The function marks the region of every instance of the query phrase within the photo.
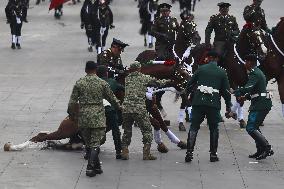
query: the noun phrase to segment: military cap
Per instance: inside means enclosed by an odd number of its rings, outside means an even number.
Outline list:
[[[208,56],[215,58],[218,58],[219,56],[219,54],[214,50],[212,50],[208,52],[207,55]]]
[[[258,59],[256,55],[254,54],[250,54],[246,55],[244,59],[248,61],[257,61]]]
[[[180,18],[183,19],[187,18],[188,17],[193,16],[195,15],[191,14],[191,12],[187,9],[185,10],[180,14]]]
[[[111,45],[112,47],[113,45],[121,47],[123,50],[126,46],[130,46],[129,45],[115,38],[113,38],[113,41]]]
[[[162,10],[170,10],[172,6],[171,5],[166,3],[163,3],[159,5],[159,9]]]
[[[221,2],[217,4],[220,8],[222,8],[226,7],[226,8],[232,5],[229,3]]]
[[[97,64],[93,61],[87,61],[86,63],[85,70],[93,70],[97,68]]]
[[[131,65],[130,63],[130,68],[133,69],[141,68],[141,66],[140,62],[137,61],[133,62]]]

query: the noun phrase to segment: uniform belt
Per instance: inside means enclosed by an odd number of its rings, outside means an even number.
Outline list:
[[[219,93],[219,90],[217,89],[215,89],[212,87],[205,86],[201,85],[202,86],[198,86],[198,88],[197,88],[200,92],[208,94],[213,94],[213,92],[218,93]]]
[[[265,97],[269,99],[272,97],[272,93],[271,92],[267,92],[265,93],[255,94],[251,95],[251,99],[261,96],[261,97]]]

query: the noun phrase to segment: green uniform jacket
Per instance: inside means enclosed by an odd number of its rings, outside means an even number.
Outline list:
[[[152,81],[156,81],[162,85],[163,85],[170,80],[158,80],[150,76],[142,74],[142,73],[136,71],[131,73],[126,77],[125,82],[125,96],[123,104],[123,113],[137,113],[141,114],[147,113],[145,101],[146,99],[145,94],[146,96],[146,91],[148,83]]]
[[[255,24],[256,27],[260,27],[262,29],[266,31],[270,31],[269,30],[266,22],[264,10],[260,7],[256,7],[255,5],[248,5],[250,6],[246,6],[243,13],[243,16],[246,22],[250,22]]]
[[[201,85],[214,88],[213,89],[219,90],[219,93],[215,92],[211,93],[213,94],[204,93],[197,89],[194,93],[193,101],[192,102],[192,106],[206,106],[213,107],[217,109],[221,109],[221,95],[225,99],[226,107],[230,107],[232,106],[231,101],[231,95],[229,91],[229,83],[227,75],[225,71],[221,68],[217,66],[217,63],[211,62],[210,63],[203,65],[198,68],[189,82],[188,81],[187,91],[191,91],[194,86],[201,86]]]
[[[151,36],[152,34],[155,38],[156,36],[156,46],[164,45],[168,46],[169,44],[173,44],[175,40],[176,33],[178,29],[179,25],[177,19],[173,17],[158,17],[154,22],[151,29]]]
[[[79,127],[84,128],[102,128],[106,127],[105,122],[105,109],[103,105],[103,99],[105,99],[111,103],[114,107],[119,107],[119,101],[117,100],[107,82],[104,81],[94,74],[90,74],[78,80],[73,88],[73,90],[69,101],[68,108],[68,113],[72,114],[74,110],[73,106],[78,102],[80,107],[79,114]]]
[[[252,95],[256,94],[267,93],[266,88],[267,84],[266,82],[266,78],[262,71],[258,68],[256,67],[250,72],[248,76],[248,80],[247,84],[243,87],[240,88],[235,91],[235,95],[238,97],[239,96]],[[252,98],[251,101],[251,105],[249,109],[249,111],[268,110],[270,110],[272,106],[272,102],[270,98],[267,98],[263,96],[258,96],[260,97]]]
[[[205,43],[208,44],[210,43],[211,34],[214,29],[215,35],[214,41],[226,41],[231,40],[238,35],[240,31],[239,30],[238,25],[234,16],[230,15],[228,15],[224,16],[220,14],[216,14],[216,15],[211,16],[205,31]]]

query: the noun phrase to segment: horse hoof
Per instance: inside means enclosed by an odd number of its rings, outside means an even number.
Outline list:
[[[10,150],[11,144],[12,143],[7,142],[9,143],[5,143],[4,147],[4,151],[10,151],[11,149]]]

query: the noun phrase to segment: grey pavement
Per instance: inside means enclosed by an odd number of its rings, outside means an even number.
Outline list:
[[[85,177],[85,171],[87,163],[83,158],[83,152],[70,152],[50,150],[26,149],[20,152],[4,152],[2,147],[6,142],[21,143],[43,130],[54,131],[66,115],[67,104],[74,82],[84,75],[84,67],[86,60],[96,60],[96,54],[87,52],[87,41],[84,31],[80,29],[80,22],[79,13],[82,3],[75,5],[64,4],[64,14],[61,20],[54,20],[53,11],[48,13],[48,0],[37,7],[32,0],[28,14],[29,23],[24,23],[22,33],[22,50],[11,50],[9,26],[5,24],[4,8],[8,0],[0,0],[0,27],[0,151],[0,189],[60,189],[64,188],[85,189],[91,188],[106,189],[149,189],[153,188],[170,189],[174,188],[179,189],[191,188],[198,189],[282,189],[284,184],[284,129],[280,102],[276,84],[270,84],[268,88],[274,91],[273,108],[264,123],[263,132],[273,146],[275,155],[264,160],[258,161],[248,159],[247,155],[255,151],[254,143],[244,130],[239,129],[237,121],[227,120],[220,127],[219,162],[209,163],[209,133],[205,121],[199,133],[193,162],[188,164],[184,163],[185,151],[179,149],[174,145],[163,135],[163,140],[170,150],[167,154],[160,154],[156,149],[156,144],[152,145],[153,154],[159,157],[157,161],[142,161],[142,149],[141,134],[138,128],[133,128],[134,132],[130,152],[130,161],[115,160],[114,148],[111,135],[107,134],[107,142],[102,147],[101,157],[104,173],[93,178]],[[128,66],[139,53],[146,49],[143,46],[143,37],[137,33],[140,27],[135,0],[114,0],[112,7],[115,17],[116,28],[110,31],[107,47],[114,36],[130,44],[122,55],[123,63]],[[196,20],[200,34],[204,41],[204,30],[210,15],[218,13],[217,0],[201,0],[196,7]],[[168,92],[162,100],[171,122],[171,128],[181,139],[186,140],[187,132],[178,132],[177,121],[179,103],[173,103],[174,95]],[[264,0],[263,5],[266,12],[268,24],[272,28],[283,14],[284,0]],[[244,6],[252,2],[248,0],[241,1],[227,0],[232,4],[231,13],[236,16],[240,27],[244,24],[242,13]],[[178,18],[179,12],[177,2],[173,8],[173,14]],[[245,107],[247,117],[248,102]],[[190,125],[186,122],[187,130]]]

